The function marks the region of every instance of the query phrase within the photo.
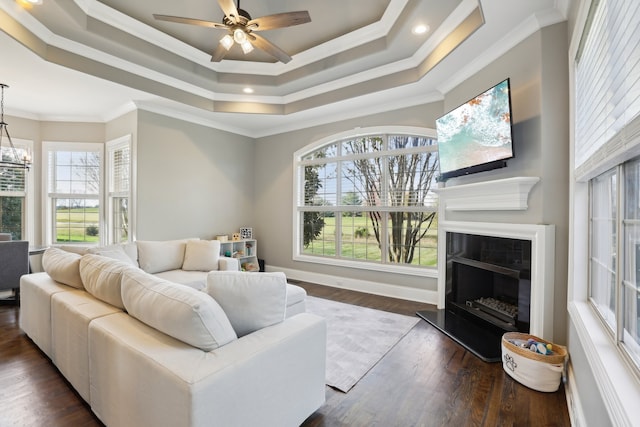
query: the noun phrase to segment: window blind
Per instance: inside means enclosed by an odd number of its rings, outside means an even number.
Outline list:
[[[125,146],[114,147],[109,153],[110,157],[111,175],[109,193],[128,193],[130,188],[130,149],[129,144]]]
[[[589,14],[590,23],[584,34],[575,64],[575,165],[578,177],[587,175],[599,167],[608,167],[607,163],[619,157],[622,153],[629,152],[631,147],[640,145],[640,43],[640,2],[633,0],[593,0]]]
[[[0,193],[5,193],[5,195],[24,196],[26,192],[26,176],[27,178],[26,170],[15,168],[0,169]],[[14,160],[14,153],[12,149],[8,147],[0,147],[0,155],[3,159]],[[20,158],[26,153],[26,150],[21,148],[16,148],[17,153]]]

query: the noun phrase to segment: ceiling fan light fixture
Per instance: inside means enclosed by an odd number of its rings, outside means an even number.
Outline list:
[[[232,36],[228,34],[226,35],[220,39],[220,43],[227,51],[233,46],[234,42],[234,40]]]
[[[308,11],[296,11],[263,16],[255,19],[246,11],[240,8],[240,0],[217,0],[218,4],[224,13],[221,23],[206,20],[159,14],[152,14],[156,20],[207,27],[226,31],[228,33],[221,38],[211,57],[211,62],[218,62],[222,60],[236,43],[240,46],[246,55],[256,48],[286,64],[292,59],[286,52],[266,39],[254,33],[255,32],[288,27],[312,22]],[[42,0],[15,0],[19,1],[44,1]]]
[[[241,47],[245,55],[251,52],[254,48],[252,44],[247,40],[241,44]]]
[[[241,45],[246,42],[247,42],[247,35],[244,30],[240,28],[236,28],[233,32],[233,38],[235,42]]]

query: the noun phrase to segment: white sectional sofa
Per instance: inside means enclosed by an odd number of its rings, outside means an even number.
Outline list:
[[[297,426],[323,404],[325,397],[326,324],[323,318],[304,312],[304,290],[288,283],[282,273],[246,273],[234,271],[230,259],[208,259],[202,250],[206,243],[188,245],[188,241],[138,243],[136,256],[131,246],[101,248],[83,256],[51,247],[43,256],[44,272],[21,277],[20,327],[47,355],[100,419],[108,426]],[[170,253],[179,254],[183,247],[182,264],[169,263]],[[186,281],[186,285],[166,280],[166,271]],[[214,266],[213,271],[197,271],[198,263],[205,269]],[[200,251],[188,253],[187,246]]]

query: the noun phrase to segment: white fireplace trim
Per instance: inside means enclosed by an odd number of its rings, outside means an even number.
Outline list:
[[[549,225],[470,222],[444,221],[439,223],[438,258],[438,308],[443,309],[445,305],[446,281],[446,233],[451,232],[526,240],[530,240],[532,244],[531,277],[531,293],[530,334],[553,342],[554,273],[555,249],[555,225]]]
[[[444,205],[444,209],[452,211],[507,210],[526,210],[528,206],[528,199],[530,191],[540,179],[539,177],[515,177],[509,178],[433,189],[439,196],[440,203]]]

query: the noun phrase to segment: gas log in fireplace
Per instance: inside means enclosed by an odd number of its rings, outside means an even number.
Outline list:
[[[445,306],[443,310],[425,311],[417,312],[420,316],[457,341],[483,360],[491,362],[499,361],[501,357],[500,341],[503,334],[512,331],[530,333],[531,297],[531,276],[532,246],[530,240],[526,240],[451,232],[446,232],[446,277]]]

